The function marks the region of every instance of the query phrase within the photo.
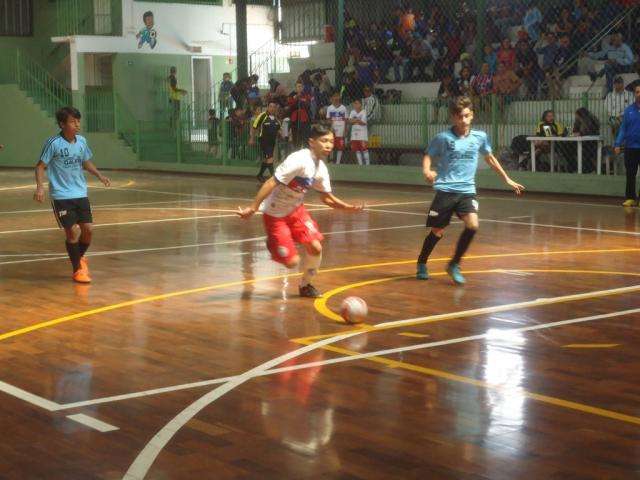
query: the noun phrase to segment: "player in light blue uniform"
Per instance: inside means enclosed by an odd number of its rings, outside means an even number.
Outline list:
[[[460,97],[452,102],[450,109],[453,124],[450,130],[438,134],[430,143],[423,159],[423,172],[426,182],[433,183],[436,194],[428,213],[426,227],[432,229],[425,239],[417,263],[416,279],[425,280],[429,278],[426,263],[429,256],[442,236],[454,213],[464,222],[465,228],[458,241],[455,253],[448,266],[447,271],[457,285],[465,284],[465,280],[460,271],[460,262],[478,229],[478,202],[476,196],[475,176],[479,155],[483,155],[486,161],[519,196],[525,189],[509,177],[493,154],[486,132],[470,129],[473,118],[472,101],[466,97]],[[437,172],[432,169],[432,157],[438,161]]]
[[[36,179],[37,187],[34,199],[39,202],[44,202],[44,185],[45,169],[49,180],[49,189],[55,216],[59,226],[65,230],[66,238],[66,248],[73,267],[73,280],[80,283],[88,283],[92,280],[89,275],[88,265],[84,255],[90,245],[92,236],[92,214],[87,192],[87,182],[83,171],[86,170],[94,175],[106,186],[110,186],[110,180],[101,174],[91,161],[92,153],[85,138],[79,135],[81,114],[76,108],[64,107],[56,112],[56,119],[61,129],[60,133],[48,139],[44,145],[36,169]],[[79,232],[74,226],[79,225]]]

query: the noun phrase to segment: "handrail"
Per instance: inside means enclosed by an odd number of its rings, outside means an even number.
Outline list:
[[[43,67],[19,50],[16,50],[16,61],[15,66],[16,74],[16,78],[19,88],[25,91],[50,114],[54,114],[55,110],[71,103],[71,92],[57,80]]]

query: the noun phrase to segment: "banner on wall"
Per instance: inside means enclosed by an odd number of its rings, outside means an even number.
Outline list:
[[[143,48],[147,43],[151,49],[154,49],[157,44],[157,33],[154,27],[154,15],[152,11],[148,11],[143,14],[143,20],[144,26],[138,33],[136,37],[138,44],[138,49]]]

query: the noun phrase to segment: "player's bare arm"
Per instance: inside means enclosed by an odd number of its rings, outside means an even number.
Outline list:
[[[321,201],[330,207],[335,209],[339,209],[353,212],[357,212],[362,211],[365,207],[364,201],[360,203],[354,204],[350,204],[340,199],[331,193],[320,193]]]
[[[271,193],[277,186],[277,182],[273,176],[264,183],[256,195],[255,199],[249,207],[241,208],[243,207],[238,207],[237,215],[243,219],[247,219],[257,212],[261,204]]]
[[[505,183],[511,187],[517,195],[522,195],[525,189],[524,186],[512,180],[508,175],[501,165],[497,158],[492,154],[487,154],[485,158],[486,163],[497,173],[501,176]]]
[[[35,168],[36,187],[36,191],[34,194],[34,200],[40,203],[44,202],[45,195],[44,186],[45,172],[46,166],[43,161],[39,161]]]
[[[83,168],[90,173],[95,176],[107,187],[111,186],[110,179],[101,174],[95,165],[90,161],[88,160],[83,163]]]
[[[423,157],[423,175],[425,179],[428,183],[433,183],[437,176],[437,171],[432,170],[431,163],[431,158],[428,154]]]

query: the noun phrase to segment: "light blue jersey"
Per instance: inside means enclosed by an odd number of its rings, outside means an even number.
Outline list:
[[[92,158],[92,153],[84,137],[77,135],[75,143],[70,143],[59,134],[50,138],[45,142],[40,159],[47,167],[47,173],[49,180],[49,189],[51,198],[57,200],[74,199],[87,197],[87,183],[83,169],[84,162]]]
[[[427,150],[427,154],[438,162],[437,167],[437,176],[433,186],[435,190],[446,192],[476,194],[475,177],[479,154],[487,155],[493,152],[487,134],[478,130],[471,130],[467,137],[458,137],[451,129],[437,135],[430,143]]]

